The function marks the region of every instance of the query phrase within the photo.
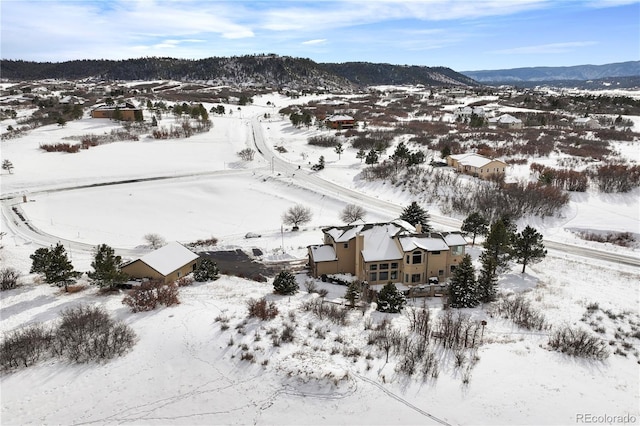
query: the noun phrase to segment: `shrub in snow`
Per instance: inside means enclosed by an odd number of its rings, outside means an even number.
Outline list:
[[[9,267],[0,269],[0,290],[8,290],[17,287],[17,283],[19,276],[20,278],[20,273],[16,269]]]
[[[606,342],[599,338],[582,329],[573,328],[566,326],[553,332],[549,338],[549,346],[553,349],[571,356],[601,360],[606,359],[609,355]]]
[[[5,335],[0,346],[0,365],[3,370],[30,366],[42,359],[58,356],[64,357],[71,361],[80,362],[109,359],[124,354],[135,344],[136,338],[135,333],[124,323],[115,321],[100,307],[93,307],[86,304],[63,310],[58,328],[49,328],[37,323]]]
[[[53,331],[45,327],[41,324],[34,324],[11,332],[5,335],[0,346],[0,365],[3,371],[21,367],[29,367],[45,357],[52,356],[52,344],[54,337]]]
[[[138,287],[134,288],[123,298],[122,303],[130,307],[131,311],[135,313],[152,310],[156,308],[158,304],[162,304],[166,306],[170,306],[180,303],[178,297],[178,286],[174,283],[166,284],[158,280],[156,281],[148,281],[143,283]]]
[[[207,258],[203,258],[196,269],[193,273],[193,276],[196,281],[201,282],[214,281],[219,278],[219,270],[216,263]]]
[[[520,327],[531,330],[542,330],[548,328],[546,320],[543,314],[536,310],[529,301],[525,299],[523,295],[519,295],[514,297],[503,297],[490,307],[489,312],[490,315],[510,319]]]
[[[307,302],[302,305],[303,310],[312,312],[320,319],[328,319],[334,323],[340,325],[347,325],[348,310],[341,306],[330,303],[324,303],[322,299],[314,299]]]
[[[392,313],[397,313],[401,311],[406,303],[406,299],[403,293],[399,291],[393,283],[389,282],[381,290],[378,296],[377,305],[377,310],[381,312]]]
[[[189,286],[193,284],[195,280],[194,279],[191,275],[187,275],[176,280],[175,283],[178,287],[182,287]]]
[[[297,283],[294,275],[290,272],[285,270],[280,272],[275,278],[273,284],[275,293],[283,295],[288,295],[295,294],[298,290],[299,287]]]
[[[480,343],[482,328],[481,322],[471,320],[469,315],[458,312],[454,315],[453,311],[446,309],[438,318],[432,331],[432,337],[436,339],[446,348],[450,348],[454,349],[461,348],[476,348]]]
[[[100,307],[94,307],[86,305],[82,305],[64,310],[61,315],[61,322],[56,333],[57,351],[72,361],[85,362],[92,360],[109,359],[123,354],[134,345],[136,336],[132,329],[121,322],[116,322]]]
[[[262,320],[273,319],[278,315],[278,310],[274,302],[267,302],[265,298],[256,300],[252,299],[247,302],[248,312],[248,317],[256,317]]]

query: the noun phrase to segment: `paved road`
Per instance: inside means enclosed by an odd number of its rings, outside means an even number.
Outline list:
[[[256,151],[268,162],[269,166],[260,168],[264,171],[272,170],[285,175],[294,176],[295,182],[299,185],[327,196],[363,206],[370,210],[375,210],[393,216],[399,216],[403,209],[400,205],[353,190],[323,179],[315,172],[305,169],[298,169],[298,165],[290,163],[275,155],[265,140],[259,116],[249,118]],[[89,252],[94,251],[94,245],[61,238],[44,232],[33,225],[19,207],[24,195],[31,195],[113,185],[123,185],[148,181],[191,178],[197,176],[227,176],[233,174],[247,174],[259,169],[251,170],[230,170],[202,172],[198,173],[103,182],[44,190],[26,194],[3,194],[0,198],[2,205],[2,214],[12,232],[31,242],[44,246],[49,246],[60,242],[69,250]],[[636,267],[640,267],[640,256],[615,253],[562,243],[545,239],[545,245],[551,254],[559,256],[570,254],[581,257],[602,260]],[[432,223],[458,230],[462,222],[453,218],[435,215],[430,216]],[[138,257],[148,251],[144,249],[129,249],[115,248],[116,253],[124,257]]]

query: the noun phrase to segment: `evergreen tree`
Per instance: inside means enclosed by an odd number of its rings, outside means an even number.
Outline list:
[[[207,258],[202,258],[198,265],[193,274],[194,279],[199,282],[203,282],[214,281],[219,279],[219,269],[216,263],[211,260]]]
[[[11,174],[14,167],[11,161],[7,159],[4,159],[2,163],[2,169],[5,170],[6,170]]]
[[[344,151],[343,144],[338,142],[335,146],[334,151],[339,155],[339,159],[341,159],[341,155]]]
[[[377,310],[381,312],[392,313],[397,313],[402,310],[406,303],[406,299],[403,293],[396,288],[395,284],[389,281],[380,291],[377,298]]]
[[[447,156],[451,155],[451,150],[449,146],[444,146],[441,151],[441,155],[442,159],[446,159]]]
[[[94,271],[88,273],[89,278],[97,285],[100,287],[108,287],[113,288],[120,284],[124,283],[128,278],[127,274],[123,273],[120,268],[122,263],[122,257],[115,255],[114,249],[105,244],[102,244],[97,247],[95,254],[94,261],[90,264]]]
[[[360,288],[361,284],[358,280],[351,282],[347,288],[344,298],[349,302],[349,307],[355,307],[355,302],[359,299],[360,293]]]
[[[471,257],[467,254],[463,258],[459,265],[455,270],[449,285],[449,305],[454,308],[469,308],[477,306],[479,304],[477,283],[475,277],[475,272],[471,261]]]
[[[363,162],[361,161],[367,157],[367,155],[366,151],[362,148],[360,148],[357,153],[356,156],[357,159],[360,159],[361,163]]]
[[[422,226],[422,232],[428,232],[432,229],[428,223],[429,217],[428,212],[421,207],[415,201],[405,208],[399,218],[409,223],[415,227],[419,224]]]
[[[39,273],[44,274],[45,282],[50,284],[65,285],[65,291],[68,291],[68,284],[81,274],[73,270],[73,266],[67,256],[64,246],[58,243],[55,247],[49,249],[43,248],[37,249],[30,257],[32,261],[31,273]]]
[[[379,159],[378,153],[373,149],[372,148],[366,156],[365,161],[366,165],[370,165],[377,164]]]
[[[409,159],[410,153],[409,149],[408,149],[404,143],[405,142],[400,142],[397,146],[394,152],[394,154],[392,154],[391,159],[397,164],[404,164]]]
[[[298,290],[299,287],[296,281],[295,277],[291,272],[284,270],[279,273],[275,278],[273,284],[275,293],[283,295],[288,295],[295,294]]]
[[[527,225],[522,232],[515,235],[513,241],[513,247],[512,254],[518,263],[522,263],[523,267],[522,272],[523,274],[527,265],[541,261],[545,257],[547,253],[542,240],[542,235],[535,229]]]
[[[473,212],[463,221],[462,225],[461,230],[466,233],[471,233],[473,236],[472,242],[472,246],[476,245],[475,244],[475,240],[477,235],[486,235],[488,231],[488,223],[486,219],[477,212]]]
[[[506,268],[510,257],[512,239],[513,235],[512,233],[502,220],[498,220],[492,224],[484,243],[485,253],[494,260],[492,273],[496,274],[497,270]]]
[[[477,282],[478,296],[480,302],[487,303],[495,300],[497,291],[497,281],[498,281],[496,272],[495,259],[488,255],[485,251],[480,257],[482,268]]]

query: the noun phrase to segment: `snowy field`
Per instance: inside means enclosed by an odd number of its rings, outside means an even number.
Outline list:
[[[292,298],[272,295],[272,286],[225,275],[218,281],[181,288],[181,305],[132,315],[117,295],[101,296],[92,288],[69,295],[56,288],[33,284],[29,256],[39,247],[64,241],[77,271],[89,271],[92,255],[88,247],[104,242],[118,249],[144,252],[144,234],[153,233],[185,243],[216,236],[221,248],[261,248],[267,258],[304,258],[307,245],[321,242],[321,226],[340,224],[338,213],[350,200],[340,191],[321,192],[313,179],[318,177],[396,205],[386,210],[379,204],[367,209],[367,221],[385,221],[397,217],[397,211],[412,199],[393,186],[360,181],[357,176],[363,166],[350,148],[339,159],[333,150],[307,146],[306,139],[320,130],[294,129],[266,103],[283,106],[292,100],[272,95],[258,98],[233,116],[213,117],[212,131],[183,140],[118,142],[91,148],[75,154],[47,153],[38,148],[41,143],[55,143],[73,135],[108,132],[117,126],[113,122],[87,119],[36,129],[21,138],[2,142],[2,159],[10,159],[15,167],[13,174],[2,173],[2,195],[5,205],[18,207],[41,233],[37,238],[8,223],[3,205],[1,262],[23,272],[23,287],[1,293],[0,331],[6,332],[30,323],[54,321],[61,310],[79,303],[98,304],[132,327],[140,340],[128,354],[104,364],[77,365],[54,360],[1,376],[1,424],[563,424],[579,424],[577,415],[634,416],[636,425],[640,420],[640,339],[631,338],[625,355],[613,354],[621,342],[614,335],[640,327],[640,272],[638,268],[551,251],[548,257],[521,274],[519,264],[500,279],[502,291],[521,293],[555,326],[597,323],[604,328],[603,339],[613,342],[607,361],[579,360],[547,349],[548,331],[530,332],[478,309],[466,310],[474,319],[488,321],[476,365],[468,372],[454,366],[454,353],[438,350],[441,371],[437,380],[395,372],[395,361],[385,362],[385,353],[367,343],[368,327],[388,316],[399,329],[407,328],[407,316],[353,311],[346,326],[338,326],[301,309],[302,303],[317,296],[306,293],[303,274],[298,276],[301,292]],[[576,244],[638,256],[638,248],[621,248],[578,240],[569,230],[624,231],[640,234],[640,192],[621,195],[575,194],[563,218],[529,221],[551,241]],[[241,162],[235,153],[253,145],[252,119],[270,111],[273,117],[258,124],[268,146],[286,147],[287,153],[277,155],[281,167],[257,155],[252,162]],[[276,303],[282,315],[271,321],[246,320],[246,300],[264,296]],[[313,209],[313,220],[298,233],[282,227],[281,213],[298,202]],[[286,323],[295,326],[294,341],[274,348],[269,335],[270,328],[281,328]],[[339,302],[346,288],[319,282],[329,292],[328,299]],[[163,179],[78,189],[74,186],[150,178]],[[318,174],[309,170],[322,154],[328,167]],[[589,305],[600,306],[592,318],[582,321]],[[441,310],[440,299],[428,300],[434,314]],[[631,158],[639,153],[636,144],[623,153]],[[246,232],[260,233],[261,238],[244,239]],[[436,206],[428,206],[432,215],[440,215]],[[479,248],[469,248],[477,262]],[[254,362],[240,358],[250,351]],[[359,347],[361,355],[348,352]]]

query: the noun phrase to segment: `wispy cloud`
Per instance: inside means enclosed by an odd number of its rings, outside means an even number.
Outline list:
[[[598,42],[590,41],[583,41],[581,42],[575,42],[553,43],[504,49],[490,51],[490,53],[501,54],[553,54],[566,53],[576,49],[594,45]]]
[[[326,44],[327,40],[328,39],[312,39],[314,40],[310,40],[302,42],[301,44],[306,45],[317,45]]]

